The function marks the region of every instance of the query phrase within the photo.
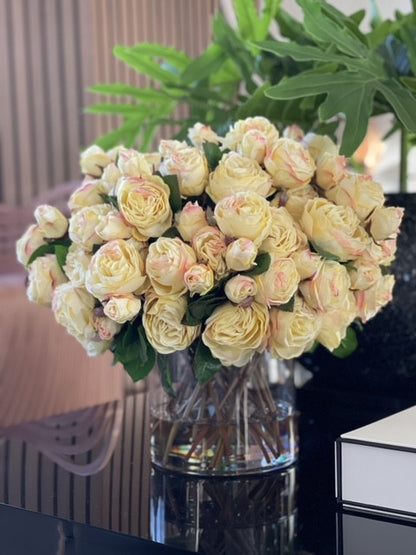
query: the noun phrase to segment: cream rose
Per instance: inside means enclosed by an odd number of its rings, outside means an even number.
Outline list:
[[[238,120],[227,133],[223,139],[222,144],[223,148],[229,149],[251,157],[261,164],[263,163],[266,150],[269,147],[279,138],[279,133],[276,127],[266,118],[262,116],[256,116],[247,118],[243,120]]]
[[[258,251],[258,250],[253,240],[242,237],[231,242],[227,247],[225,253],[225,259],[228,269],[234,271],[239,271],[239,272],[248,270],[254,267]]]
[[[127,222],[136,228],[144,237],[159,237],[172,225],[172,211],[169,204],[170,189],[159,176],[149,176],[142,177],[134,177],[124,178],[120,180],[117,188],[117,199],[120,210]]]
[[[98,336],[90,340],[86,340],[82,338],[78,338],[78,340],[81,344],[89,357],[93,357],[98,356],[109,350],[112,344],[112,341],[107,341],[101,340]]]
[[[120,331],[122,326],[118,323],[104,314],[102,308],[94,310],[93,322],[93,326],[97,333],[99,337],[102,341],[109,341],[113,339],[116,334]]]
[[[147,160],[145,155],[134,150],[122,147],[118,149],[117,156],[117,166],[124,177],[135,177],[150,176],[152,173],[152,168]]]
[[[300,279],[295,263],[291,258],[277,258],[272,254],[272,261],[267,271],[254,277],[258,287],[258,291],[255,297],[257,301],[269,307],[288,303],[297,290]]]
[[[133,239],[125,240],[118,239],[110,241],[99,248],[92,258],[86,276],[86,287],[90,293],[99,299],[103,299],[109,295],[117,294],[140,293],[144,292],[147,286],[147,280],[145,272],[145,265],[142,245]]]
[[[185,284],[192,298],[195,294],[204,295],[212,289],[214,285],[214,273],[212,269],[208,266],[204,264],[194,264],[185,272],[184,277]]]
[[[257,245],[260,245],[270,232],[272,221],[271,211],[268,201],[257,193],[252,191],[245,191],[225,198],[219,201],[215,208],[214,213],[218,226],[225,236],[232,238],[238,238],[242,237],[250,239]]]
[[[187,305],[186,296],[167,296],[159,297],[154,293],[149,292],[144,303],[143,324],[147,337],[150,343],[158,353],[167,354],[185,349],[199,336],[201,330],[201,326],[188,326],[181,324],[185,314]]]
[[[194,250],[180,239],[176,238],[161,237],[150,245],[146,261],[146,271],[148,276],[155,291],[159,295],[180,295],[185,293],[187,289],[184,276],[187,271],[192,265],[196,263],[196,256]]]
[[[312,252],[307,248],[295,252],[290,255],[290,258],[294,261],[301,280],[304,280],[310,278],[317,272],[320,267],[322,263],[322,258],[319,254]]]
[[[198,202],[187,202],[181,211],[175,214],[175,225],[183,240],[191,242],[194,236],[198,230],[208,225],[208,224],[205,212],[202,207],[198,205]]]
[[[343,304],[337,309],[322,313],[322,323],[320,331],[317,338],[317,341],[329,350],[332,351],[340,346],[342,340],[345,338],[349,325],[353,322],[357,315],[357,306],[354,298],[354,294],[350,291],[344,300]]]
[[[108,241],[116,239],[130,239],[133,235],[133,227],[127,224],[122,215],[117,211],[112,209],[102,216],[100,218],[98,223],[95,228],[96,234],[104,241]]]
[[[140,312],[142,305],[141,299],[132,294],[126,294],[124,295],[112,295],[104,299],[104,314],[109,318],[120,324],[124,324],[125,322],[133,320]]]
[[[36,258],[30,266],[28,279],[27,296],[29,300],[43,306],[51,306],[53,292],[57,286],[68,281],[67,278],[61,269],[54,254],[48,254]]]
[[[272,176],[276,184],[279,188],[284,188],[291,189],[303,186],[309,184],[315,172],[315,164],[309,152],[298,142],[292,139],[283,138],[277,140],[268,151],[265,157],[264,162],[265,168]]]
[[[101,179],[99,180],[84,179],[83,184],[72,192],[68,201],[68,206],[72,214],[73,214],[88,206],[98,205],[103,203],[103,199],[102,195],[108,195],[110,191],[109,187],[105,181]]]
[[[93,177],[101,177],[103,170],[111,161],[111,160],[107,153],[100,147],[96,145],[92,145],[84,151],[82,153],[80,159],[80,165],[82,174],[87,174]]]
[[[246,308],[228,302],[215,309],[211,316],[206,320],[205,329],[202,335],[202,340],[210,350],[213,356],[219,359],[224,366],[233,366],[241,367],[249,361],[256,351],[264,351],[266,334],[269,322],[269,311],[264,305],[254,302]]]
[[[294,220],[297,222],[301,219],[302,214],[307,201],[318,197],[317,191],[310,185],[305,185],[305,186],[279,192],[272,201],[272,206],[284,206]]]
[[[309,133],[303,138],[302,142],[303,146],[308,149],[309,153],[315,161],[324,153],[328,153],[334,156],[338,156],[338,148],[334,142],[326,135],[318,135],[313,133]]]
[[[198,148],[202,148],[204,143],[210,143],[219,144],[220,138],[212,129],[211,127],[198,122],[192,127],[188,130],[188,137],[193,145]]]
[[[102,181],[105,187],[108,192],[112,191],[116,185],[118,181],[122,176],[122,174],[120,170],[114,162],[111,162],[104,170],[102,176]]]
[[[288,256],[299,248],[299,231],[295,228],[295,223],[292,217],[285,207],[271,207],[272,224],[269,234],[259,247],[259,251],[272,253],[283,258]]]
[[[252,191],[263,197],[267,197],[273,190],[274,183],[270,175],[262,169],[256,161],[235,152],[230,152],[224,155],[216,169],[209,176],[209,182],[206,191],[213,201],[216,203],[228,196],[245,191]]]
[[[350,286],[350,278],[346,267],[332,260],[324,260],[318,270],[311,279],[303,281],[299,284],[299,289],[307,303],[312,307],[321,311],[326,311],[338,308],[344,303],[345,298],[348,294]]]
[[[277,308],[270,309],[270,323],[268,333],[268,342],[267,347],[271,354],[277,358],[290,359],[300,356],[302,353],[311,349],[319,333],[321,325],[321,315],[310,307],[298,296],[296,296],[293,311],[289,312],[283,311]]]
[[[393,275],[383,275],[378,279],[376,283],[369,288],[363,291],[356,291],[355,294],[358,310],[358,315],[364,324],[365,323],[376,315],[386,304],[392,300],[392,293],[395,283],[395,279]]]
[[[373,212],[370,219],[370,233],[375,241],[379,242],[394,236],[397,234],[404,214],[404,209],[399,207],[378,207]]]
[[[299,142],[302,141],[305,135],[303,130],[297,125],[290,125],[284,129],[283,134],[282,134],[284,138],[287,138],[295,140]]]
[[[44,232],[38,225],[32,223],[26,230],[22,236],[17,240],[16,245],[16,253],[17,259],[22,265],[27,266],[30,258],[33,253],[40,247],[46,244]]]
[[[374,209],[383,205],[385,200],[382,186],[372,180],[371,176],[345,173],[347,174],[340,181],[337,186],[326,191],[327,198],[336,204],[351,207],[357,215],[361,221],[366,220]]]
[[[208,180],[209,171],[207,159],[202,151],[195,147],[191,147],[175,141],[161,141],[159,149],[162,156],[162,161],[159,167],[159,171],[163,175],[175,174],[177,177],[181,195],[186,196],[197,196],[202,194],[204,190]]]
[[[225,285],[224,291],[228,299],[232,302],[238,304],[254,300],[255,295],[257,294],[258,288],[256,281],[252,278],[245,275],[237,274],[237,275],[228,280]]]
[[[316,161],[316,182],[322,189],[326,190],[330,189],[339,183],[344,177],[346,173],[346,161],[344,156],[336,156],[329,152],[325,152],[320,155]]]
[[[308,238],[315,247],[321,251],[326,252],[338,257],[340,261],[347,261],[362,256],[371,240],[360,227],[360,221],[354,211],[349,206],[339,206],[335,205],[323,198],[319,197],[308,201],[305,206],[300,222],[302,228]]]
[[[70,281],[56,287],[52,300],[52,308],[56,321],[61,325],[65,327],[68,333],[80,340],[91,340],[96,338],[96,332],[93,325],[95,298],[84,288],[75,287]]]
[[[192,243],[193,248],[196,254],[197,260],[200,263],[206,264],[211,267],[214,272],[217,279],[223,277],[227,272],[227,268],[225,260],[226,243],[224,234],[217,227],[207,226],[197,231],[193,238]]]
[[[362,290],[367,289],[376,283],[381,276],[381,270],[379,265],[375,262],[367,257],[362,257],[348,264],[348,271],[350,278],[351,285],[349,286],[354,290]]]
[[[85,278],[92,255],[90,251],[86,250],[83,246],[75,243],[72,243],[69,248],[67,254],[64,267],[64,270],[68,278],[75,287],[85,287]]]
[[[375,262],[380,265],[388,266],[392,263],[395,258],[397,247],[397,237],[391,239],[387,239],[377,244],[375,242],[371,242],[368,246],[365,255],[367,257]]]
[[[144,153],[143,155],[146,161],[149,165],[150,166],[152,171],[151,172],[153,175],[157,170],[158,172],[162,159],[162,155],[158,152],[152,152],[148,153]]]
[[[40,228],[44,233],[45,237],[50,238],[60,238],[67,232],[68,226],[68,220],[59,209],[49,205],[44,204],[36,207],[34,214],[36,220]]]
[[[75,243],[80,245],[87,250],[92,251],[94,245],[99,245],[105,242],[97,233],[96,229],[100,222],[102,217],[106,216],[112,209],[110,205],[106,204],[97,204],[99,205],[87,206],[76,212],[70,219],[68,233],[71,240]]]

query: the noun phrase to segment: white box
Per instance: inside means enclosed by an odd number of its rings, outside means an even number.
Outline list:
[[[389,514],[406,518],[416,519],[416,405],[382,420],[341,435],[336,441],[335,448],[336,476],[336,494],[338,502],[348,508],[373,513]]]

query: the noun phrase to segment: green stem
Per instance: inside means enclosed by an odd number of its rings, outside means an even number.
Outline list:
[[[400,155],[400,177],[399,175],[400,183],[400,193],[407,193],[407,176],[408,166],[407,162],[408,154],[408,131],[403,125],[401,128]]]

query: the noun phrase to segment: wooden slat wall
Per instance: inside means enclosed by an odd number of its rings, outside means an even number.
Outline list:
[[[210,41],[212,16],[218,8],[219,0],[0,0],[0,201],[10,205],[25,204],[33,197],[59,183],[79,178],[78,161],[79,147],[90,144],[97,137],[113,128],[117,123],[116,119],[82,114],[82,108],[97,101],[98,97],[86,92],[88,86],[102,82],[122,81],[142,85],[150,84],[144,76],[140,77],[113,57],[112,50],[116,44],[131,45],[145,40],[177,47],[194,56],[202,52]]]

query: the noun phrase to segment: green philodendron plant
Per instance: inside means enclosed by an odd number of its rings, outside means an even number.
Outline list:
[[[133,69],[151,78],[153,86],[141,88],[120,83],[99,85],[90,88],[91,92],[126,99],[124,103],[101,103],[90,106],[86,112],[100,114],[115,114],[123,117],[123,125],[95,141],[105,149],[121,143],[144,150],[150,149],[160,125],[171,124],[179,128],[174,138],[185,139],[187,129],[200,120],[218,129],[238,119],[262,114],[281,129],[295,122],[306,130],[333,134],[342,120],[346,123],[340,145],[340,152],[350,157],[364,140],[370,117],[382,114],[393,114],[390,133],[401,130],[401,190],[406,190],[407,156],[410,147],[416,145],[416,0],[412,0],[413,10],[408,14],[396,12],[394,20],[381,18],[373,3],[370,32],[364,33],[359,28],[366,14],[365,9],[347,16],[323,0],[296,0],[303,12],[303,24],[281,8],[281,0],[265,0],[263,11],[259,14],[254,0],[232,0],[238,23],[234,30],[219,12],[212,23],[213,40],[203,54],[194,60],[179,50],[158,44],[142,43],[132,47],[116,46],[113,54]],[[269,31],[272,21],[277,22],[282,41],[274,39]],[[178,105],[186,105],[188,116],[182,120],[174,115]]]

